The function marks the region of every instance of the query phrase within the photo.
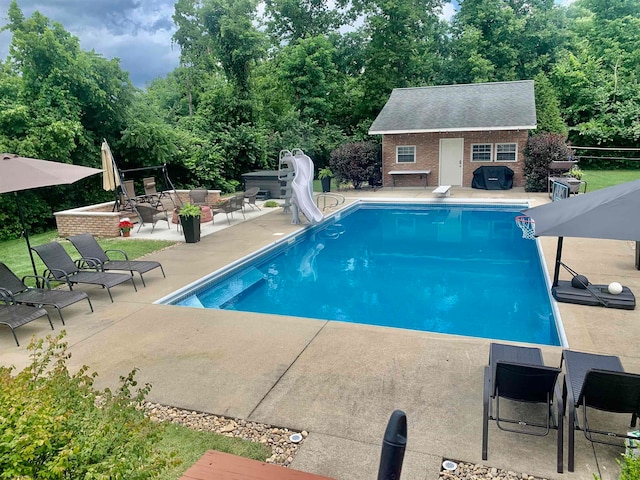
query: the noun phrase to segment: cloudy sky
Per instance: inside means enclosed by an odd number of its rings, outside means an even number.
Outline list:
[[[60,22],[66,30],[79,38],[82,50],[94,50],[108,59],[116,57],[121,60],[121,67],[130,73],[131,80],[137,87],[144,88],[147,83],[156,78],[164,76],[179,64],[179,48],[171,43],[171,37],[175,28],[172,20],[175,0],[18,0],[18,4],[26,18],[37,10],[53,21]],[[0,34],[0,58],[6,58],[11,37],[7,31]],[[6,25],[10,0],[0,0],[0,25]],[[454,0],[443,8],[443,16],[448,19],[454,14],[458,2]],[[567,4],[574,0],[555,0],[560,4]]]
[[[175,0],[18,0],[18,4],[26,18],[37,10],[50,19],[61,23],[66,30],[80,39],[81,49],[86,50],[93,50],[107,58],[120,58],[121,67],[130,73],[130,78],[135,85],[142,88],[151,80],[165,75],[179,64],[179,47],[171,45],[171,37],[174,31],[173,18]],[[0,58],[6,59],[11,36],[7,31],[0,34]],[[10,0],[0,0],[0,25],[6,25]]]

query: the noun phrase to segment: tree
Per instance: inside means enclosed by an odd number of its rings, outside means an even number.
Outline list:
[[[330,168],[340,182],[352,182],[353,187],[357,189],[361,187],[362,183],[378,176],[381,166],[381,154],[379,145],[372,142],[356,142],[343,145],[331,152]]]
[[[560,113],[559,102],[556,96],[553,87],[545,74],[541,72],[534,78],[537,127],[534,134],[551,133],[556,133],[566,137],[568,131]]]
[[[525,150],[525,191],[530,192],[546,192],[548,188],[549,164],[554,161],[570,161],[573,156],[573,152],[566,142],[566,138],[562,135],[549,133],[533,137],[529,137]]]

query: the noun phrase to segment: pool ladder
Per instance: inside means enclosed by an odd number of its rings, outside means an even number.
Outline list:
[[[322,208],[323,211],[328,208],[332,208],[336,207],[345,203],[345,198],[342,194],[328,193],[321,193],[316,195],[316,204],[318,208],[321,208],[320,205],[322,199]],[[327,200],[331,201],[329,205],[327,205]]]

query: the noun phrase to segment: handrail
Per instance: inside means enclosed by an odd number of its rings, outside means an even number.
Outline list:
[[[345,198],[342,194],[328,193],[321,193],[316,195],[316,204],[319,209],[320,207],[320,200],[322,197],[323,203],[322,211],[326,210],[327,208],[331,208],[336,207],[345,203]],[[327,206],[327,199],[332,199],[336,203],[331,205]]]

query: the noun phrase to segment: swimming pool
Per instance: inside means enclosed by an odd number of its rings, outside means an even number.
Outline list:
[[[431,204],[360,202],[341,214],[248,258],[232,268],[223,269],[160,301],[181,306],[247,311],[359,323],[496,339],[555,345],[561,343],[537,242],[524,239],[513,218],[527,205]]]

